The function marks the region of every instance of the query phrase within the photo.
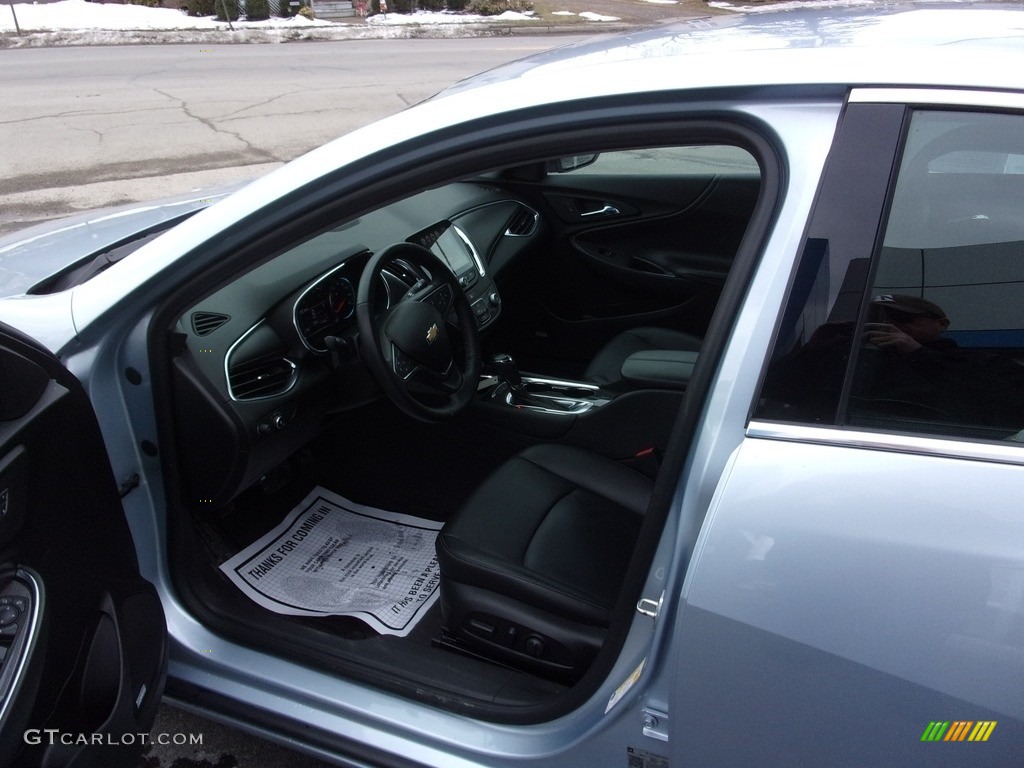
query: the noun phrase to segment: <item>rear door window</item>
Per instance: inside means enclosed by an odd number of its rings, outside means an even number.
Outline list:
[[[756,415],[761,418],[976,439],[1020,439],[1024,423],[1024,117],[1018,114],[931,110],[910,112],[888,209],[874,246],[861,256],[833,239],[808,239],[800,270],[810,288],[792,295]],[[861,221],[869,234],[878,222]]]
[[[1008,114],[921,111],[912,116],[888,221],[867,299],[848,406],[848,424],[969,437],[999,438],[1016,436],[1024,427],[1024,117]]]

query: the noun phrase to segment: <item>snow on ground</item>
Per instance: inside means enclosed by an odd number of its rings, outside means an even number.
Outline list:
[[[601,22],[616,21],[620,20],[619,17],[608,16],[590,12],[582,12],[578,14],[570,11],[556,11],[551,14],[557,16],[577,16],[584,19],[583,20]]]
[[[827,9],[871,6],[879,4],[878,0],[783,0],[762,2],[761,0],[755,0],[755,4],[749,5],[744,5],[728,0],[708,0],[709,6],[730,11],[734,13],[758,14],[768,12],[810,9]],[[977,0],[942,0],[950,4],[970,5]],[[934,0],[908,0],[909,4],[922,5],[930,5]],[[652,3],[660,0],[647,0]]]
[[[388,13],[348,22],[312,21],[300,16],[287,19],[275,18],[263,21],[238,21],[231,26],[212,17],[190,17],[182,11],[125,4],[64,0],[47,4],[24,3],[9,4],[0,0],[0,47],[28,45],[95,45],[136,43],[245,42],[277,42],[300,39],[326,40],[359,37],[405,37],[411,35],[456,36],[459,28],[473,23],[534,22],[539,20],[532,14],[508,12],[495,16],[420,11],[410,14]],[[740,13],[755,13],[792,7],[839,6],[870,4],[875,0],[785,0],[744,5],[723,0],[710,0],[710,5]],[[605,23],[619,21],[618,17],[589,12],[558,11],[553,16],[576,17],[589,22]],[[678,0],[644,0],[649,3],[676,4]],[[22,35],[16,36],[15,16]]]
[[[876,4],[876,0],[784,0],[780,2],[769,2],[752,5],[741,5],[725,0],[709,0],[708,5],[712,7],[728,10],[737,13],[745,13],[754,14],[772,11],[823,8],[838,8],[860,6],[867,6]]]
[[[379,14],[347,23],[322,20],[312,21],[300,16],[250,22],[242,20],[229,25],[212,17],[190,17],[182,11],[125,4],[64,0],[47,4],[20,3],[9,5],[0,1],[0,47],[183,43],[276,43],[294,40],[337,40],[341,39],[422,36],[462,36],[458,30],[474,23],[509,23],[538,21],[533,15],[509,12],[496,16],[447,13]],[[20,34],[16,34],[15,13]]]
[[[17,3],[13,7],[20,28],[24,31],[52,31],[94,29],[111,30],[169,30],[220,29],[227,28],[226,22],[217,22],[214,17],[191,17],[178,10],[167,8],[152,8],[136,5],[107,4],[90,2],[83,0],[62,0],[54,3],[41,4]],[[248,27],[292,27],[330,25],[325,21],[312,21],[299,16],[288,19],[273,19],[257,22],[244,22]],[[15,31],[14,19],[9,10],[0,8],[0,31]]]
[[[126,31],[228,30],[228,24],[211,17],[191,17],[178,10],[166,8],[152,8],[136,5],[106,4],[81,0],[60,0],[60,2],[41,4],[19,3],[12,5],[20,30],[27,32],[45,31],[50,32],[91,30]],[[508,12],[490,17],[466,14],[417,12],[412,14],[377,14],[367,18],[364,23],[377,26],[432,25],[476,23],[490,21],[536,21],[531,14]],[[288,19],[274,18],[263,21],[241,21],[233,23],[237,29],[292,30],[315,27],[336,27],[349,25],[322,20],[309,20],[299,15]],[[12,12],[0,4],[0,32],[15,32],[15,26]]]
[[[416,11],[410,14],[399,14],[395,13],[377,14],[367,17],[365,22],[370,25],[421,25],[478,23],[492,21],[535,21],[539,20],[531,13],[523,13],[507,11],[495,16],[487,16],[442,12]]]

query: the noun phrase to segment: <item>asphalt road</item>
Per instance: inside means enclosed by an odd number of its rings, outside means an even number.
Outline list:
[[[452,82],[504,62],[577,39],[547,36],[503,39],[377,40],[271,45],[192,46],[188,45],[0,50],[0,229],[18,229],[32,222],[105,205],[151,199],[256,176],[327,141],[426,98]],[[165,705],[160,713],[140,768],[319,768],[321,762]],[[202,743],[176,747],[173,742],[199,734]]]
[[[0,201],[0,232],[20,228],[32,222],[105,205],[151,199],[257,176],[338,136],[425,99],[452,82],[502,63],[579,38],[558,36],[496,38],[371,40],[271,45],[174,45],[0,50]]]

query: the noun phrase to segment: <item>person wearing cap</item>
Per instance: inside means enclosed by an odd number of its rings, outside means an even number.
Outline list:
[[[943,335],[952,322],[940,305],[916,295],[886,294],[872,298],[868,321],[857,335],[854,321],[830,321],[816,328],[807,342],[771,364],[765,384],[767,406],[778,409],[778,418],[816,419],[826,423],[835,422],[852,356],[856,362],[846,416],[848,423],[874,425],[902,420],[907,428],[921,428],[946,433],[955,425],[1016,433],[1024,428],[1024,368],[1010,355],[998,350],[960,348],[954,340]]]
[[[977,426],[1006,428],[1015,432],[1024,426],[1024,368],[1008,355],[994,350],[960,348],[955,341],[942,335],[950,326],[950,319],[939,305],[922,297],[897,294],[885,294],[874,298],[870,304],[874,321],[866,323],[862,335],[864,345],[860,353],[852,395],[854,406],[867,409],[884,408],[889,415]]]
[[[941,336],[951,323],[944,311],[937,304],[921,297],[896,294],[886,294],[876,297],[872,302],[872,308],[881,322],[867,323],[865,327],[865,340],[878,348],[900,354],[909,354],[925,346],[948,349],[957,347],[954,342]]]

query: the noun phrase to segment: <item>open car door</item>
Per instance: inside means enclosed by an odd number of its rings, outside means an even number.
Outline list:
[[[0,323],[0,766],[135,766],[154,719],[166,673],[167,636],[163,612],[155,589],[139,575],[136,554],[94,413],[82,386],[57,360],[26,337]]]

